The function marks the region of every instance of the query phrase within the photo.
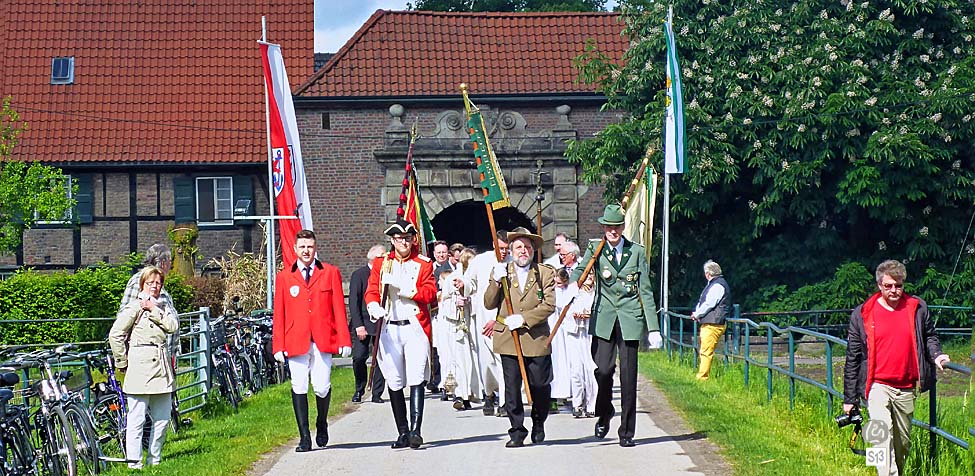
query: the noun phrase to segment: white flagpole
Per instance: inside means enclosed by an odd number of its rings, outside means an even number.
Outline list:
[[[663,313],[662,317],[664,325],[665,336],[669,336],[669,301],[668,297],[669,291],[669,238],[670,218],[669,207],[670,199],[669,195],[670,191],[670,174],[664,173],[664,196],[663,209],[664,213],[663,228],[662,265],[663,269],[662,276],[662,289],[661,298]]]
[[[273,309],[273,289],[276,267],[276,259],[274,251],[275,228],[274,219],[266,220],[266,261],[267,265],[266,302],[267,309]],[[273,173],[273,169],[271,159],[271,139],[268,95],[272,93],[267,89],[267,85],[262,76],[262,83],[264,83],[265,95],[265,116],[267,147],[268,180],[269,204],[269,215],[273,217],[275,213]],[[262,16],[261,22],[262,28],[262,33],[260,42],[266,42],[266,17]]]

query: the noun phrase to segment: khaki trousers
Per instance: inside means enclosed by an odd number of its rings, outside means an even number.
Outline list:
[[[702,324],[700,328],[700,334],[699,369],[695,379],[702,380],[708,380],[715,348],[718,342],[725,331],[727,325],[709,324]]]
[[[867,405],[870,421],[868,425],[883,423],[887,437],[883,441],[871,442],[873,448],[883,448],[888,450],[887,464],[877,467],[878,476],[896,476],[903,473],[905,460],[910,451],[910,444],[911,421],[914,411],[915,393],[911,390],[902,390],[878,383],[873,383],[870,389]],[[877,435],[878,431],[870,431],[870,435]],[[892,460],[895,464],[891,465]]]

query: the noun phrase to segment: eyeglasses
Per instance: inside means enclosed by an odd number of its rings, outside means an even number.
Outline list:
[[[901,283],[881,283],[880,285],[883,289],[888,290],[899,289],[903,289],[905,284]]]

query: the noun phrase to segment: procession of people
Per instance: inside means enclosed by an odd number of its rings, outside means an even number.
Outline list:
[[[309,377],[315,392],[318,412],[315,443],[321,448],[328,444],[327,414],[330,403],[331,354],[352,355],[356,386],[352,401],[359,404],[370,389],[373,403],[383,403],[382,394],[387,393],[392,415],[392,449],[423,447],[422,427],[426,395],[435,392],[458,412],[470,411],[479,403],[484,416],[507,417],[510,425],[506,447],[515,448],[545,442],[545,423],[550,414],[566,412],[577,418],[596,418],[595,437],[604,438],[616,409],[610,398],[618,353],[623,387],[619,446],[633,446],[636,387],[636,351],[642,338],[660,338],[644,248],[621,237],[622,215],[618,205],[609,205],[600,219],[608,246],[594,258],[592,243],[580,260],[580,247],[562,232],[556,236],[556,254],[543,263],[537,261],[544,238],[522,227],[495,232],[492,249],[480,251],[460,244],[433,243],[431,257],[424,255],[416,226],[401,217],[384,229],[390,244],[370,247],[367,265],[354,272],[350,282],[348,315],[343,302],[338,269],[317,259],[315,234],[306,229],[296,234],[296,263],[278,275],[275,285],[274,351],[276,359],[287,362],[292,372],[292,397],[299,438],[297,453],[311,450],[307,394]],[[590,258],[592,271],[580,286],[578,282]],[[370,350],[373,357],[372,369],[366,370]],[[526,426],[526,405],[531,427]]]

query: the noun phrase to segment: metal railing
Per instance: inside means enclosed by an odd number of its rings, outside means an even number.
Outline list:
[[[780,327],[770,322],[757,322],[741,316],[771,316],[779,313],[741,313],[739,304],[733,306],[733,317],[726,320],[728,327],[723,336],[723,349],[716,349],[716,354],[720,352],[726,366],[733,360],[742,362],[744,385],[748,387],[752,365],[765,369],[767,400],[771,401],[774,389],[773,380],[776,373],[788,378],[790,410],[794,409],[796,396],[796,382],[805,383],[826,393],[828,415],[833,416],[834,399],[843,399],[842,391],[834,388],[833,355],[835,346],[847,347],[847,340],[826,333],[797,326]],[[672,359],[675,351],[682,360],[686,350],[692,351],[694,365],[698,366],[699,324],[688,315],[670,311],[663,320],[662,325],[667,356]],[[966,440],[938,426],[938,404],[937,381],[929,391],[929,422],[912,419],[912,424],[929,432],[929,456],[933,463],[937,458],[938,436],[968,451],[970,446]],[[797,373],[796,364],[797,342],[801,340],[805,345],[804,335],[824,345],[825,357],[816,360],[825,363],[825,376],[823,382]],[[765,348],[766,357],[763,361],[752,357],[753,338],[757,338],[759,345]],[[971,368],[955,363],[947,363],[944,368],[970,376]],[[783,360],[784,356],[775,359],[774,346],[786,346],[787,358],[787,368]],[[969,427],[967,432],[975,437],[975,427]],[[674,328],[674,318],[678,325]]]
[[[176,375],[177,383],[184,374],[190,376],[187,382],[177,386],[176,390],[180,405],[179,410],[180,414],[192,412],[204,406],[208,392],[212,386],[211,351],[209,347],[210,309],[205,307],[193,312],[178,314],[180,326],[180,349],[189,349],[176,357]],[[42,319],[0,320],[0,334],[4,327],[16,325],[31,325],[41,323],[59,323],[64,324],[83,323],[112,323],[116,318],[75,318],[73,319]],[[30,348],[56,347],[70,343],[85,348],[107,348],[107,341],[103,339],[95,341],[65,342],[34,344],[25,344]],[[66,359],[58,364],[64,366],[77,366],[82,367],[87,364],[81,361],[71,361]],[[12,346],[0,345],[0,350]],[[184,393],[196,391],[188,395]],[[86,396],[90,397],[86,391]]]

